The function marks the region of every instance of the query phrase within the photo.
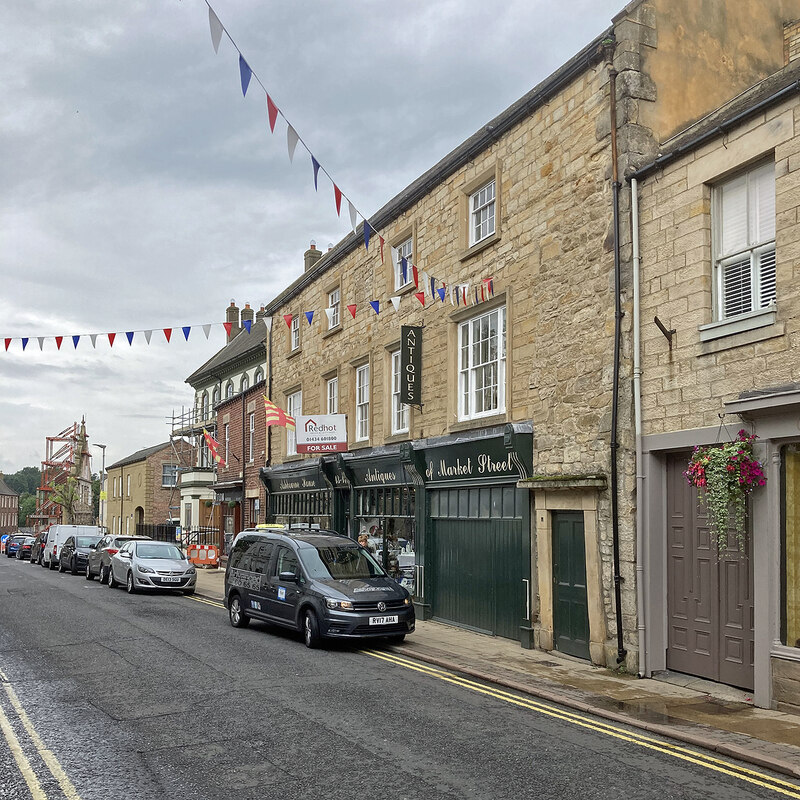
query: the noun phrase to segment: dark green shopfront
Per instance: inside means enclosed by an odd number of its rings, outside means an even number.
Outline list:
[[[260,470],[267,492],[267,522],[317,525],[354,537],[366,533],[369,546],[390,573],[412,592],[420,616],[528,643],[531,629],[530,608],[531,553],[530,492],[516,485],[530,474],[532,455],[532,432],[529,424],[508,425],[499,428],[290,462]]]

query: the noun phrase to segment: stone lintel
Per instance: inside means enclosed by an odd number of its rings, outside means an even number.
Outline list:
[[[582,489],[590,489],[605,490],[607,486],[607,477],[602,474],[587,474],[585,475],[541,475],[518,481],[516,487],[534,490],[545,490],[550,491]]]

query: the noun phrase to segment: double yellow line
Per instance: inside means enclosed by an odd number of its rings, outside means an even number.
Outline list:
[[[14,711],[41,758],[57,782],[67,800],[80,800],[80,796],[53,753],[45,746],[21,704],[17,695],[4,673],[0,670],[0,681]],[[6,713],[0,703],[0,727],[16,763],[29,789],[34,800],[46,800],[47,796],[43,790],[35,771],[24,752],[21,744]]]
[[[697,765],[751,784],[765,788],[787,797],[800,800],[800,787],[796,784],[707,755],[677,744],[673,744],[644,734],[633,733],[621,727],[606,723],[589,716],[551,706],[535,700],[474,681],[443,670],[384,651],[362,650],[364,654],[383,661],[508,703],[556,719]]]

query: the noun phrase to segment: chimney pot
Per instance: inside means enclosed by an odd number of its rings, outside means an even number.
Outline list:
[[[241,329],[239,314],[239,310],[232,299],[230,306],[227,308],[226,315],[226,322],[231,323],[231,330],[228,342],[232,341]]]
[[[304,255],[304,271],[307,271],[313,267],[322,256],[321,251],[317,250],[315,241],[312,240],[308,249]]]

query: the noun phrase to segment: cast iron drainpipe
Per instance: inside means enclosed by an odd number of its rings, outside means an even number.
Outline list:
[[[617,664],[623,663],[627,653],[623,645],[623,618],[621,606],[621,583],[623,579],[620,572],[618,485],[617,452],[618,448],[617,433],[618,417],[621,329],[621,322],[623,314],[621,307],[621,278],[619,232],[619,190],[617,154],[616,119],[616,82],[617,72],[613,65],[613,53],[615,45],[614,40],[605,40],[604,47],[609,68],[612,166],[614,261],[615,322],[612,401],[611,439],[610,444],[613,565],[617,635]]]

